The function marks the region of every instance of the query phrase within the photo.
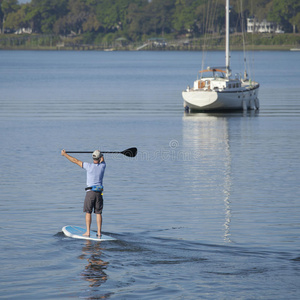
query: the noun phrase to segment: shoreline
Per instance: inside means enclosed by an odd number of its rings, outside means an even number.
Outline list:
[[[225,47],[225,41],[224,36],[216,36],[208,45],[204,38],[192,38],[166,39],[158,38],[148,39],[139,42],[121,41],[115,40],[110,42],[104,43],[85,42],[83,36],[69,37],[64,37],[53,35],[10,35],[0,35],[0,50],[29,50],[34,51],[38,50],[57,51],[68,51],[72,50],[81,51],[167,51],[224,51]],[[283,35],[266,34],[246,35],[245,45],[246,51],[289,51],[294,48],[296,52],[300,47],[300,33],[296,34],[281,34]],[[233,34],[230,39],[230,51],[240,51],[244,49],[243,44],[243,40],[241,34]]]
[[[100,46],[94,45],[79,45],[72,47],[58,47],[54,46],[24,47],[20,46],[14,47],[0,47],[0,51],[101,51],[105,52],[124,51],[203,51],[202,47],[171,47],[144,49],[139,50],[131,47],[118,47],[104,48]],[[246,47],[246,51],[290,51],[295,52],[300,51],[300,47],[292,45],[261,45],[259,46],[252,46]],[[204,51],[224,51],[224,47],[212,47]],[[236,46],[232,46],[230,51],[243,51],[243,47]]]

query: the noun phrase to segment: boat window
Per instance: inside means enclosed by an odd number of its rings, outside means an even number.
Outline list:
[[[228,84],[228,88],[231,88],[231,84]]]

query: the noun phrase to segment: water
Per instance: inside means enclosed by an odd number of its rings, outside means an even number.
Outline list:
[[[255,52],[251,58],[255,65],[255,79],[261,83],[260,96],[261,108],[259,112],[220,114],[183,114],[181,90],[192,83],[201,64],[201,52],[67,52],[1,51],[0,58],[1,192],[0,196],[1,270],[0,297],[7,299],[229,299],[299,299],[300,293],[300,239],[300,191],[299,186],[300,170],[300,101],[298,92],[300,61],[300,53],[286,52]],[[107,168],[104,181],[105,191],[104,197],[103,232],[118,238],[116,242],[95,243],[65,238],[60,229],[67,224],[84,225],[82,206],[84,196],[85,172],[61,156],[60,149],[87,151],[96,149],[121,151],[134,145],[140,151],[135,159],[120,155],[106,155]],[[211,59],[222,65],[224,57],[223,52],[211,52]],[[235,58],[243,57],[241,52],[232,52],[232,69],[241,67]],[[76,155],[81,160],[90,161],[89,155]]]

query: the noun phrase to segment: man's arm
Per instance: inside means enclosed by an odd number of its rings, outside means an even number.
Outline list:
[[[67,154],[65,150],[64,149],[61,151],[61,155],[66,157],[67,159],[73,163],[77,164],[78,166],[82,168],[83,166],[83,162]]]

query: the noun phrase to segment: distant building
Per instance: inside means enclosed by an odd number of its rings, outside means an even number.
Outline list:
[[[152,43],[152,46],[160,48],[163,47],[167,46],[167,43],[164,38],[158,38],[154,37],[156,38],[149,38],[148,41],[150,43]]]
[[[32,34],[32,29],[30,28],[20,28],[14,33],[17,34]]]
[[[283,29],[282,31],[282,26],[274,22],[270,22],[266,20],[260,21],[254,18],[247,18],[247,32],[250,33],[256,32],[257,33],[284,33]]]

